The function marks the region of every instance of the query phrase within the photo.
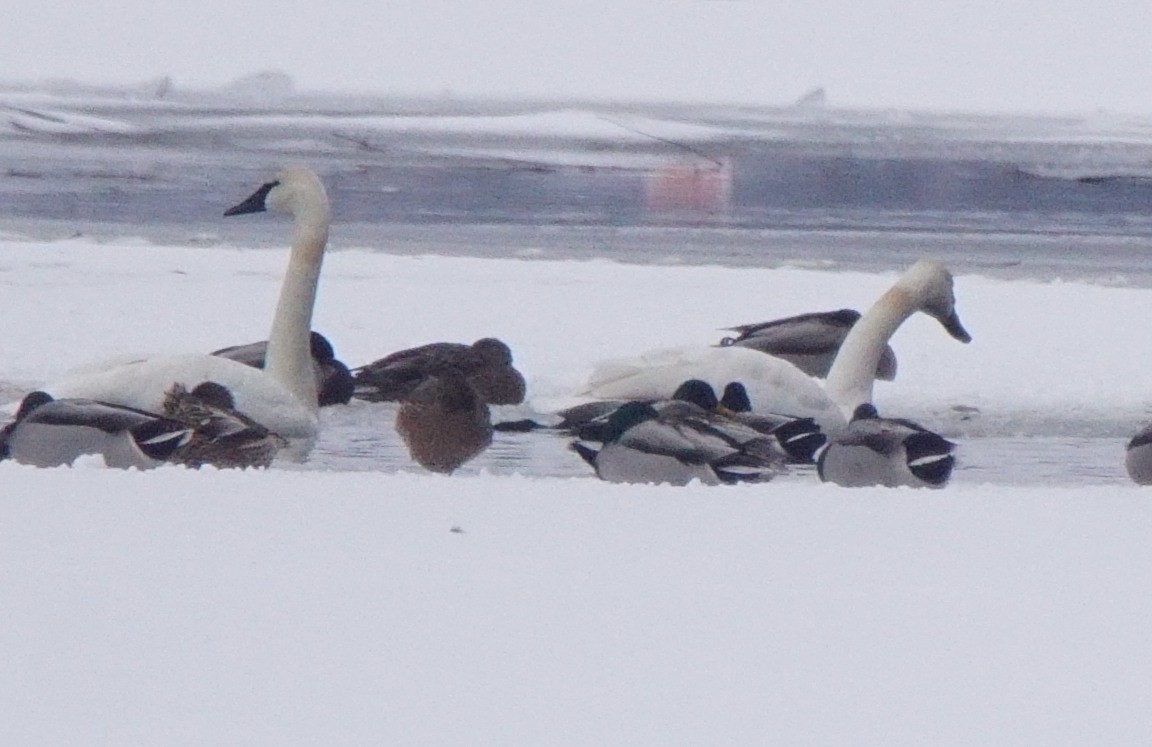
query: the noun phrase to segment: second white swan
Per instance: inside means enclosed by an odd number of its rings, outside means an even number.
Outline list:
[[[732,380],[745,384],[755,410],[814,418],[826,432],[833,433],[845,428],[857,406],[871,401],[876,369],[890,338],[906,319],[919,310],[937,319],[952,337],[965,343],[972,340],[956,314],[951,272],[935,261],[924,259],[911,266],[868,310],[848,333],[831,367],[824,387],[790,362],[754,350],[734,346],[724,347],[694,346],[656,350],[636,357],[602,362],[592,372],[585,395],[609,399],[657,399],[669,397],[678,384],[689,378],[700,378],[720,388]]]

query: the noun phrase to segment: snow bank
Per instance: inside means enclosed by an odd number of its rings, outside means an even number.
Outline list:
[[[572,401],[596,361],[665,346],[718,343],[725,327],[809,311],[852,307],[863,310],[894,281],[896,274],[770,269],[622,265],[600,260],[577,262],[393,256],[375,251],[342,249],[338,233],[326,262],[314,321],[349,365],[365,364],[397,349],[436,340],[470,341],[487,335],[506,339],[529,380],[530,402],[542,412]],[[1014,435],[1074,434],[1126,436],[1146,422],[1152,385],[1152,330],[1135,323],[1152,303],[1152,291],[1064,282],[1007,281],[967,275],[956,277],[957,310],[974,339],[970,346],[954,342],[934,320],[919,314],[908,321],[892,340],[900,363],[896,382],[878,382],[875,395],[882,412],[918,418],[954,433]],[[0,339],[0,381],[33,383],[49,380],[80,364],[122,354],[209,350],[266,338],[286,259],[285,252],[151,246],[128,241],[105,244],[76,240],[48,244],[8,240],[0,242],[0,282],[5,316],[13,321]]]
[[[5,743],[168,744],[975,744],[1135,743],[1151,729],[1152,646],[1147,635],[1152,609],[1152,506],[1139,489],[1053,490],[962,488],[940,493],[782,485],[717,490],[612,486],[585,480],[540,481],[518,478],[270,472],[37,470],[4,463],[0,468],[0,593],[7,602],[0,629],[5,665],[0,736]]]

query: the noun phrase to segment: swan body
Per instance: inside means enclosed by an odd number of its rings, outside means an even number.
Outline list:
[[[1145,485],[1152,484],[1152,423],[1133,436],[1126,446],[1125,467],[1131,479],[1138,484]]]
[[[507,344],[497,338],[483,338],[471,344],[439,342],[398,351],[354,371],[356,397],[372,401],[401,401],[421,383],[429,377],[445,372],[453,372],[463,375],[486,403],[500,405],[521,404],[524,400],[526,389],[524,377],[513,365],[512,353]]]
[[[237,410],[247,413],[259,413],[255,418],[261,425],[293,442],[309,442],[315,439],[318,428],[316,413],[302,406],[296,397],[258,369],[224,358],[208,355],[191,353],[150,358],[73,378],[61,380],[45,388],[55,399],[78,398],[98,400],[114,405],[134,408],[154,413],[163,413],[166,396],[173,383],[189,387],[204,381],[215,381],[232,390]]]
[[[744,382],[755,411],[766,411],[813,418],[824,430],[836,430],[846,426],[846,418],[817,381],[789,362],[752,349],[733,346],[720,348],[696,345],[657,349],[632,358],[614,360],[599,364],[592,373],[585,393],[599,399],[667,399],[681,382],[693,378],[704,380],[715,388],[721,388],[733,381]]]
[[[483,452],[492,443],[493,431],[488,407],[469,382],[461,374],[445,373],[426,378],[408,395],[397,413],[396,429],[404,441],[412,459],[431,471],[449,474],[469,460]]]
[[[36,391],[26,396],[21,403],[15,420],[0,430],[0,458],[9,458],[24,464],[40,467],[70,466],[81,457],[91,455],[102,457],[108,467],[147,469],[160,465],[192,438],[192,429],[181,422],[155,414],[86,399],[55,399],[43,391]]]
[[[943,487],[950,478],[955,462],[954,454],[955,444],[911,421],[901,419],[881,418],[872,404],[861,404],[847,429],[833,438],[817,457],[817,471],[821,480],[847,487],[883,486],[888,487]]]
[[[942,265],[931,260],[920,260],[907,270],[851,328],[840,347],[823,387],[788,361],[740,346],[715,347],[695,346],[663,349],[631,358],[603,362],[594,369],[585,393],[596,398],[637,399],[659,399],[667,397],[681,381],[698,377],[719,388],[734,380],[744,383],[755,411],[767,411],[799,417],[812,417],[827,434],[844,429],[858,404],[871,402],[875,374],[891,337],[906,318],[920,310],[939,320],[951,337],[966,343],[971,339],[956,315],[952,276]]]
[[[821,378],[826,377],[843,341],[852,327],[862,315],[854,309],[840,309],[835,311],[808,313],[761,323],[736,326],[727,329],[738,333],[738,337],[726,337],[721,340],[720,346],[732,345],[750,348],[791,362],[809,376]],[[886,345],[880,359],[875,375],[877,379],[888,381],[895,380],[897,368],[896,356],[891,347]]]
[[[225,212],[225,216],[266,211],[286,212],[294,217],[294,240],[269,337],[266,366],[262,371],[228,359],[205,354],[187,354],[150,358],[77,375],[43,388],[56,398],[85,398],[159,413],[166,392],[175,383],[191,386],[208,380],[220,383],[233,393],[238,408],[256,421],[290,441],[285,455],[302,460],[313,446],[319,432],[316,383],[310,352],[310,325],[329,224],[329,203],[323,184],[312,171],[304,167],[291,167],[283,170],[244,201]]]

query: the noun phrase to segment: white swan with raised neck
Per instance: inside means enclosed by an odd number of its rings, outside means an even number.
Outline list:
[[[161,413],[165,394],[175,382],[191,388],[205,381],[216,381],[234,392],[236,409],[289,441],[286,456],[302,460],[316,442],[319,426],[315,378],[310,350],[311,321],[330,220],[330,209],[326,190],[317,175],[306,167],[285,168],[243,202],[225,212],[225,216],[268,211],[287,213],[294,218],[294,239],[270,333],[266,368],[260,370],[226,358],[198,353],[146,358],[98,370],[90,369],[41,388],[56,398],[87,398]]]
[[[953,338],[965,343],[972,341],[956,313],[952,276],[950,272],[938,262],[924,259],[915,263],[882,295],[856,323],[845,338],[833,363],[825,383],[825,390],[831,400],[837,404],[846,419],[850,420],[859,405],[872,402],[875,373],[885,346],[903,322],[919,310],[938,320]]]
[[[824,386],[789,362],[755,350],[737,347],[689,346],[652,351],[636,357],[601,362],[594,369],[584,394],[595,398],[614,399],[667,399],[681,382],[693,378],[703,379],[719,390],[734,380],[744,383],[755,410],[815,418],[826,432],[833,433],[845,428],[857,405],[871,401],[877,364],[890,338],[906,319],[919,310],[939,320],[952,337],[966,343],[971,339],[956,316],[951,273],[936,261],[923,259],[915,263],[865,312],[846,337],[836,357]]]

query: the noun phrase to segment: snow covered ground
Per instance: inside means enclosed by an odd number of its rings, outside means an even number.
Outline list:
[[[435,340],[469,341],[488,335],[507,340],[530,383],[529,402],[542,412],[572,401],[596,361],[672,345],[719,342],[725,327],[809,311],[867,307],[899,273],[830,272],[813,270],[627,265],[598,260],[567,262],[400,256],[336,245],[326,258],[314,325],[331,339],[340,358],[355,367],[398,349]],[[957,310],[974,339],[970,345],[958,344],[927,316],[916,315],[899,330],[893,342],[900,363],[897,382],[876,384],[879,408],[972,433],[1027,436],[1089,431],[1091,435],[1124,435],[1152,416],[1152,332],[1137,324],[1152,300],[1152,290],[1065,282],[1037,283],[964,275],[956,278]],[[286,260],[285,252],[202,246],[155,246],[130,240],[94,244],[83,239],[46,243],[11,238],[0,244],[0,274],[6,329],[0,344],[0,380],[32,387],[92,361],[127,354],[202,351],[265,338]]]
[[[0,463],[0,653],[0,742],[7,744],[1133,744],[1152,733],[1152,543],[1152,502],[1133,484],[1056,489],[959,480],[943,491],[847,490],[801,480],[727,489],[612,486],[590,479],[475,473],[449,479],[411,471],[119,472],[90,468],[40,470]],[[813,310],[867,306],[896,274],[396,256],[337,245],[326,261],[315,323],[353,366],[414,343],[497,335],[508,341],[529,381],[530,404],[541,412],[571,399],[595,361],[663,345],[718,340],[720,327]],[[1090,435],[1115,439],[1118,471],[1124,437],[1150,417],[1152,331],[1139,324],[1152,298],[1149,289],[997,280],[965,274],[955,281],[959,312],[975,341],[960,346],[928,318],[913,318],[895,337],[900,376],[876,390],[880,408],[962,436]],[[130,352],[210,349],[265,338],[285,259],[283,251],[85,241],[37,243],[10,236],[0,241],[0,381],[13,394],[91,360]]]

